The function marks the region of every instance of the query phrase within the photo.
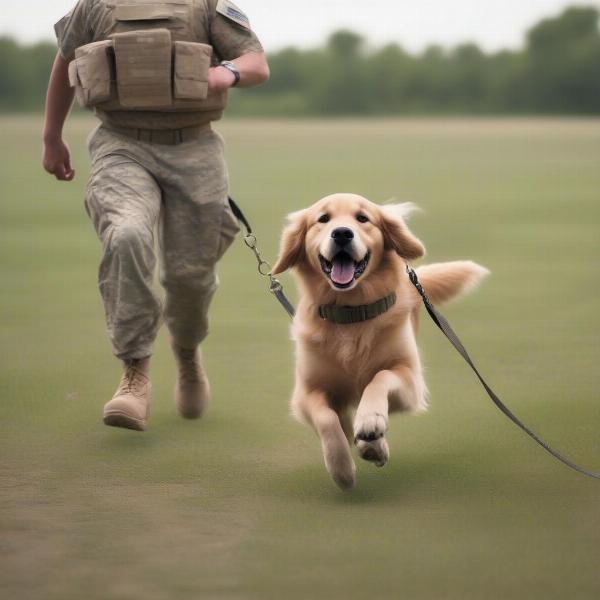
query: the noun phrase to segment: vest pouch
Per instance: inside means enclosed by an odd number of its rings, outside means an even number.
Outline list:
[[[112,34],[114,47],[116,70],[117,88],[120,105],[125,108],[136,109],[154,109],[171,106],[172,102],[171,83],[172,56],[171,35],[168,29],[157,29],[143,30]]]
[[[81,106],[90,107],[110,99],[112,95],[111,82],[111,60],[109,53],[113,43],[109,40],[94,42],[80,47],[75,50],[75,58],[69,63],[69,77],[70,85],[75,88],[77,100]]]
[[[180,41],[174,41],[174,61],[173,94],[176,99],[189,100],[206,100],[208,92],[208,73],[212,56],[212,47],[208,44]]]

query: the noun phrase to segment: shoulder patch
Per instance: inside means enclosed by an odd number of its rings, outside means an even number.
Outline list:
[[[230,0],[219,0],[216,9],[217,12],[246,29],[250,29],[250,23],[246,14]]]
[[[57,22],[54,26],[55,35],[59,41],[63,38],[64,32],[67,27],[73,11],[70,11]]]

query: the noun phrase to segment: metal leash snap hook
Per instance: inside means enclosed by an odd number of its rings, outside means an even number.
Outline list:
[[[269,286],[270,292],[274,294],[283,290],[283,287],[279,280],[271,276],[270,277],[270,284]]]
[[[286,311],[290,317],[294,317],[295,312],[294,308],[286,297],[283,291],[283,286],[272,274],[272,266],[268,261],[264,260],[258,247],[256,236],[252,232],[252,230],[247,220],[239,208],[230,197],[229,202],[236,218],[244,224],[247,230],[247,234],[243,237],[245,245],[253,252],[256,259],[258,272],[263,277],[269,277],[269,290],[277,299]]]
[[[248,235],[244,236],[244,241],[247,246],[251,249],[255,249],[256,247],[257,240],[254,234],[246,234]]]
[[[261,259],[258,264],[258,270],[261,275],[265,276],[269,276],[271,271],[271,265],[266,261]]]

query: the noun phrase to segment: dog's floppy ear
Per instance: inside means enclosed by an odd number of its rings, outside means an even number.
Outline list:
[[[393,249],[402,257],[409,260],[413,260],[424,256],[425,252],[425,248],[419,239],[414,236],[405,223],[405,217],[418,208],[413,203],[402,203],[400,204],[389,204],[380,207],[381,217],[381,229],[383,234],[385,247],[386,250]]]
[[[288,223],[282,234],[279,255],[275,264],[272,269],[272,274],[278,274],[296,265],[305,255],[305,250],[304,246],[307,227],[306,210],[301,210],[288,214],[287,219]]]

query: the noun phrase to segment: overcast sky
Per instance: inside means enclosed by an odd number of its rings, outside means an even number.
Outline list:
[[[522,44],[524,32],[542,17],[555,14],[572,2],[564,0],[410,0],[305,0],[238,0],[237,4],[247,13],[266,50],[274,50],[289,45],[308,47],[320,45],[328,33],[343,26],[366,35],[374,46],[390,41],[399,42],[409,50],[418,51],[430,43],[450,45],[466,41],[474,41],[487,50],[509,47],[516,48]],[[1,0],[0,33],[13,35],[24,41],[52,38],[52,25],[73,6],[76,0]],[[600,0],[584,0],[576,3],[600,6]]]

